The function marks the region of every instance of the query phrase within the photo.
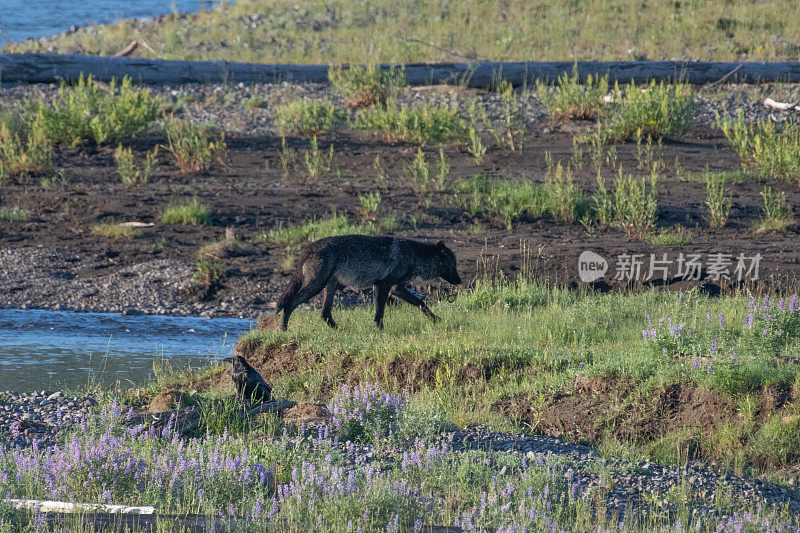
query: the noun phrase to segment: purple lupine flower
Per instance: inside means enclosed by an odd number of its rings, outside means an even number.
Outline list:
[[[724,326],[724,317],[723,313],[720,313],[719,316],[719,324],[722,329]]]

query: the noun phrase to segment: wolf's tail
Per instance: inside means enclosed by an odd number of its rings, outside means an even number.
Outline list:
[[[296,296],[302,286],[302,281],[299,276],[294,276],[290,282],[290,284],[278,300],[276,311],[276,315],[282,311],[285,311],[285,308],[290,301]]]

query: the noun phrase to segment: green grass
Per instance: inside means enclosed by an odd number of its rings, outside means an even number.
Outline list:
[[[756,171],[762,179],[784,179],[800,184],[800,126],[789,120],[784,126],[778,126],[770,120],[759,120],[753,123],[746,123],[741,113],[735,118],[717,119],[718,125],[739,157],[743,167],[747,170]]]
[[[297,100],[284,105],[278,106],[274,109],[276,126],[280,135],[284,136],[291,134],[310,136],[329,132],[334,130],[347,118],[344,110],[338,109],[332,102]]]
[[[345,214],[335,214],[329,218],[313,219],[298,225],[285,226],[281,223],[267,232],[261,239],[276,244],[295,244],[307,241],[311,242],[327,237],[351,234],[376,234],[377,226],[371,223],[353,223]]]
[[[747,0],[696,2],[641,2],[637,0],[594,0],[566,3],[556,0],[535,2],[491,0],[485,1],[470,0],[456,4],[439,0],[403,4],[384,0],[368,3],[344,2],[331,9],[330,3],[319,0],[265,2],[241,0],[236,3],[182,20],[168,19],[153,27],[140,27],[135,21],[125,20],[101,27],[101,31],[64,36],[53,43],[62,52],[77,52],[110,56],[134,40],[146,41],[155,52],[139,47],[137,55],[167,59],[224,60],[275,63],[357,64],[402,61],[463,61],[472,59],[557,61],[574,60],[699,59],[714,61],[795,61],[800,20],[792,0],[775,0],[769,3],[754,3]],[[47,46],[35,41],[8,45],[9,51],[46,50]],[[259,14],[258,22],[249,18]]]
[[[190,202],[178,205],[170,205],[164,209],[160,218],[163,223],[170,224],[195,225],[204,225],[210,223],[209,209],[206,205],[202,204],[195,198]]]
[[[0,208],[0,221],[7,222],[22,222],[28,220],[29,216],[29,211],[23,207],[19,206],[12,206],[2,205]]]
[[[617,392],[622,411],[599,416],[595,423],[611,435],[621,426],[637,427],[637,420],[657,419],[658,413],[650,410],[654,393],[674,384],[688,390],[708,389],[724,401],[758,401],[765,388],[774,385],[797,386],[797,361],[792,355],[800,346],[800,312],[795,301],[772,299],[768,310],[763,299],[749,301],[744,295],[710,299],[693,291],[682,295],[653,291],[630,295],[584,293],[550,288],[528,281],[506,284],[479,283],[474,289],[460,293],[453,302],[440,302],[433,311],[443,320],[432,325],[414,308],[402,305],[388,309],[384,332],[374,329],[370,307],[336,311],[338,331],[330,331],[314,311],[293,314],[289,332],[265,331],[248,333],[240,342],[248,353],[258,345],[281,346],[291,343],[297,347],[298,359],[305,361],[298,372],[275,376],[274,388],[293,397],[316,401],[334,384],[377,380],[391,390],[411,389],[425,394],[457,424],[496,421],[498,402],[510,398],[529,403],[540,411],[555,401],[557,391],[570,391],[583,380],[616,380],[629,386]],[[742,435],[745,465],[756,466],[761,452],[791,461],[799,459],[800,447],[768,446],[763,432],[794,431],[796,406],[770,407],[780,419],[777,430],[761,428],[761,422],[732,416],[727,419],[732,425],[751,428]],[[645,456],[660,453],[661,439],[673,434],[668,431],[661,434],[634,436],[633,443]],[[732,466],[734,461],[720,453],[722,444],[708,443],[702,454]],[[720,427],[696,427],[702,434]]]
[[[135,228],[115,223],[106,223],[102,224],[97,224],[92,226],[91,229],[92,234],[110,238],[123,238],[130,239],[141,236],[142,232]]]
[[[680,225],[669,228],[663,228],[657,233],[653,233],[646,235],[645,240],[649,243],[655,245],[684,246],[693,243],[693,233]]]
[[[459,117],[458,110],[454,107],[425,104],[415,107],[378,106],[360,110],[355,118],[354,125],[357,129],[380,131],[386,140],[393,141],[404,141],[418,143],[423,145],[430,144],[438,145],[449,142],[462,142],[466,140],[468,131],[463,119]]]
[[[596,221],[602,226],[616,227],[640,238],[645,237],[652,228],[656,220],[658,207],[658,174],[654,172],[647,178],[643,176],[636,178],[629,174],[623,174],[621,166],[613,192],[606,188],[604,179],[599,173],[597,177],[598,185],[593,198],[593,210]]]
[[[158,149],[157,145],[152,151],[146,153],[144,160],[141,165],[136,163],[130,147],[126,148],[119,144],[113,155],[116,168],[123,185],[130,186],[146,184],[149,180],[154,166],[157,162]]]
[[[512,182],[490,179],[481,174],[458,184],[456,200],[474,216],[499,217],[509,230],[521,217],[540,218],[548,214],[561,221],[571,222],[581,217],[587,209],[587,203],[573,181],[571,168],[563,168],[559,163],[549,175],[546,184],[538,185],[528,182]]]
[[[772,231],[781,232],[785,231],[794,224],[795,220],[792,208],[787,202],[785,192],[781,191],[773,192],[771,187],[765,187],[760,194],[763,200],[762,209],[762,218],[756,225],[755,229],[756,233],[770,232]]]
[[[134,87],[130,78],[126,77],[120,82],[113,79],[107,84],[99,84],[90,77],[81,77],[73,87],[62,82],[56,98],[48,104],[42,99],[30,99],[25,102],[23,116],[31,131],[40,132],[44,138],[56,143],[75,146],[88,142],[103,144],[124,141],[145,130],[156,117],[159,103],[149,90]]]

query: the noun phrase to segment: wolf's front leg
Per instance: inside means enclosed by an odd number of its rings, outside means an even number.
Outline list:
[[[393,289],[393,294],[408,303],[418,308],[430,319],[436,323],[439,319],[427,306],[423,301],[404,286],[398,285]]]
[[[375,287],[375,304],[376,306],[375,323],[379,329],[383,329],[383,320],[386,303],[389,293],[391,289],[391,285],[383,284],[377,284]]]

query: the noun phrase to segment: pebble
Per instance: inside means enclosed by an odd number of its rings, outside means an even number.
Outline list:
[[[48,446],[56,443],[58,433],[91,414],[93,406],[98,402],[92,397],[67,397],[63,391],[39,391],[31,393],[20,393],[13,391],[0,392],[0,441],[14,446],[23,447],[31,445],[34,439],[42,446]]]

